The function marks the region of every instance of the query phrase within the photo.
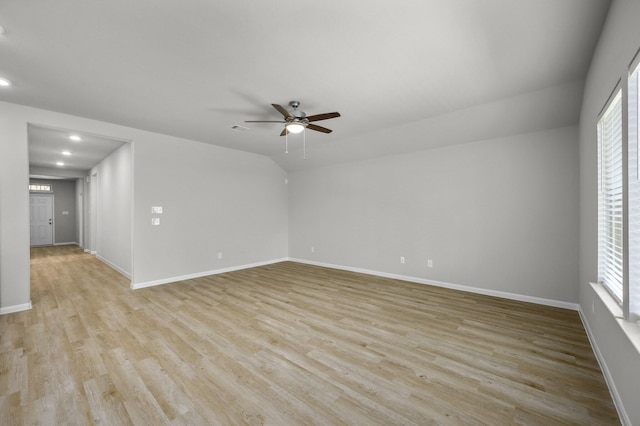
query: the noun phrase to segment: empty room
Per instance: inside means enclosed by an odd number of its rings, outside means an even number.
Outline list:
[[[235,425],[347,424],[352,425],[640,425],[640,6],[637,0],[521,0],[263,2],[146,0],[97,2],[7,0],[0,2],[0,424],[5,425]]]

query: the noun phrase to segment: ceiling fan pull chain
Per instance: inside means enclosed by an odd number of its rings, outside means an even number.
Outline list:
[[[306,130],[307,129],[303,130],[303,159],[306,160]]]
[[[288,154],[288,132],[286,132],[285,135],[285,154]],[[286,126],[285,129],[286,131]]]

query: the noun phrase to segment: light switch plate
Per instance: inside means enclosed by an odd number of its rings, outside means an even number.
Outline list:
[[[163,212],[163,207],[161,206],[152,206],[151,209],[151,213],[154,214],[162,214]]]
[[[151,224],[155,226],[161,225],[160,224],[160,218],[151,218]]]

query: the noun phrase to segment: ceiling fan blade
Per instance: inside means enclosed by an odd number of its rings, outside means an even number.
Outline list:
[[[286,128],[281,132],[280,136],[284,136],[288,134],[289,132]]]
[[[317,114],[306,117],[309,122],[311,122],[323,120],[340,117],[341,116],[339,112],[330,112],[332,113]]]
[[[286,123],[286,121],[251,121],[245,120],[246,123]]]
[[[291,112],[287,110],[283,107],[277,104],[271,104],[274,108],[280,112],[284,117],[294,118],[294,116]]]
[[[332,130],[324,127],[312,124],[308,124],[305,128],[309,129],[325,133],[327,133],[327,134],[332,132]]]

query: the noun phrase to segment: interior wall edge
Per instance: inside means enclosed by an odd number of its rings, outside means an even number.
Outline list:
[[[130,274],[126,271],[117,265],[105,258],[101,256],[96,254],[96,258],[110,267],[118,272],[122,275],[129,279],[132,279],[131,274]]]
[[[587,316],[583,312],[582,307],[579,306],[578,312],[597,361],[601,369],[620,419],[623,425],[632,425],[631,421],[625,409],[620,395],[616,387],[614,379],[598,346],[595,336],[590,327]]]

